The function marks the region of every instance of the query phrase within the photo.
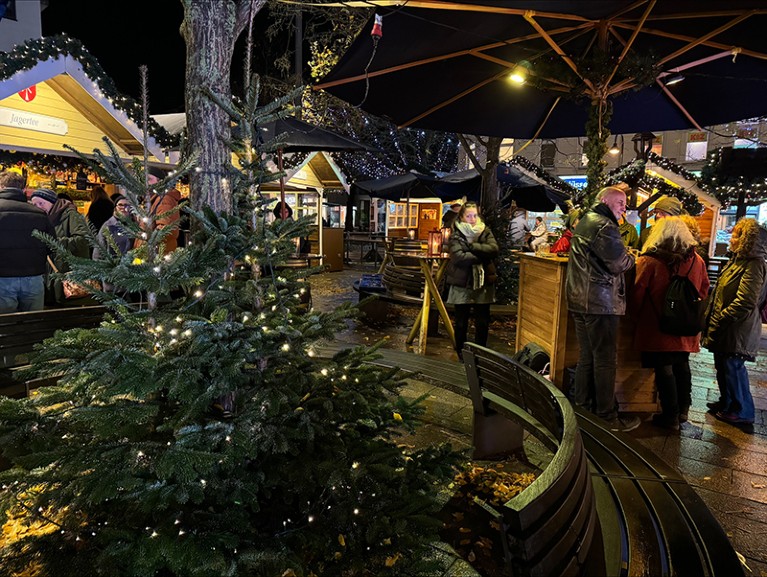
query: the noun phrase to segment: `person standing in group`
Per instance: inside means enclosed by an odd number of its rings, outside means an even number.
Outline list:
[[[631,431],[640,425],[638,417],[619,416],[615,390],[617,363],[617,333],[619,317],[626,313],[626,289],[624,273],[633,267],[634,263],[622,241],[617,221],[626,210],[626,194],[618,187],[606,187],[599,192],[597,203],[581,217],[572,237],[566,280],[566,293],[569,310],[572,315],[580,351],[575,377],[574,400],[576,404],[591,411],[608,422],[611,430]]]
[[[666,196],[662,196],[656,203],[652,211],[655,219],[656,224],[665,217],[672,216],[680,216],[686,213],[681,202],[678,198]],[[647,227],[640,232],[639,241],[638,249],[642,249],[650,234],[652,227]]]
[[[550,253],[561,254],[566,254],[570,252],[571,242],[573,236],[573,232],[579,221],[579,216],[578,209],[571,209],[566,218],[566,228],[562,235],[550,248]]]
[[[84,218],[80,216],[74,204],[70,201],[62,198],[58,198],[55,192],[49,189],[41,188],[34,191],[30,199],[31,203],[47,213],[49,221],[53,225],[58,240],[68,252],[77,257],[90,258],[90,247],[88,241],[88,231],[87,224]],[[60,305],[66,302],[62,280],[49,277],[45,292],[46,303]],[[57,272],[63,272],[71,270],[69,266],[62,256],[57,255],[51,258]],[[49,272],[53,272],[52,266]]]
[[[759,225],[754,218],[742,218],[734,227],[730,241],[730,259],[721,271],[706,312],[707,320],[702,339],[702,345],[713,353],[720,399],[707,405],[718,419],[736,425],[750,425],[754,423],[755,411],[745,360],[755,361],[759,349],[761,333],[761,319],[759,305],[764,301],[767,277],[767,230]]]
[[[93,227],[97,233],[105,222],[111,218],[114,212],[114,204],[110,199],[105,190],[100,186],[94,186],[90,192],[90,199],[91,203],[88,209],[86,216],[87,220]]]
[[[451,228],[456,220],[462,205],[459,203],[453,203],[448,211],[446,211],[442,218],[442,228]]]
[[[527,223],[526,214],[526,210],[517,207],[511,209],[511,216],[509,226],[509,233],[510,243],[513,248],[521,248],[525,246],[526,240],[530,230]]]
[[[32,236],[33,231],[38,230],[55,237],[57,233],[44,212],[28,203],[24,193],[25,177],[17,172],[3,171],[0,174],[0,314],[40,310],[44,308],[46,258],[50,251],[43,242]]]
[[[462,206],[454,223],[449,242],[449,260],[446,272],[446,281],[449,287],[447,303],[455,306],[455,329],[456,351],[461,361],[463,346],[467,339],[469,321],[472,307],[474,311],[475,333],[474,342],[482,346],[486,346],[488,337],[490,320],[490,306],[495,300],[495,285],[497,274],[494,259],[499,255],[499,247],[495,237],[479,216],[477,204],[469,202]]]
[[[686,422],[691,401],[691,375],[688,357],[691,352],[699,352],[699,335],[680,336],[664,332],[660,327],[660,316],[665,304],[665,297],[673,276],[678,275],[689,279],[702,300],[707,297],[710,284],[705,263],[696,251],[697,242],[684,221],[678,217],[667,217],[655,224],[636,265],[636,278],[631,298],[631,310],[637,321],[635,336],[635,348],[641,352],[642,367],[653,368],[662,412],[653,416],[652,423],[657,426],[678,431],[681,423]]]
[[[535,218],[536,223],[535,226],[531,232],[530,247],[533,251],[536,251],[537,247],[547,242],[547,228],[543,218],[539,216]]]
[[[177,224],[180,218],[178,207],[181,198],[181,194],[176,188],[163,191],[152,191],[150,214],[156,218],[155,227],[162,230],[167,228],[171,229],[158,248],[160,254],[167,254],[175,250],[178,246],[179,229]],[[151,187],[167,176],[167,172],[157,167],[149,167],[147,171],[147,184]]]

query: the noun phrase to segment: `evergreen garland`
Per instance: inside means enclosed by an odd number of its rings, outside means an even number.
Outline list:
[[[61,56],[71,56],[79,62],[88,78],[97,84],[100,90],[115,107],[125,112],[138,126],[142,126],[142,106],[131,98],[119,93],[113,81],[105,72],[98,61],[85,48],[79,40],[63,35],[56,36],[32,39],[14,47],[10,52],[0,53],[0,81],[7,80],[20,71],[29,70],[45,60],[57,58]],[[178,141],[152,118],[148,119],[149,133],[161,146],[168,147],[176,145]]]
[[[501,165],[518,166],[533,174],[538,178],[545,182],[552,188],[567,195],[574,196],[578,191],[571,185],[565,181],[553,175],[535,163],[528,159],[519,155],[516,155],[510,159],[502,162]]]

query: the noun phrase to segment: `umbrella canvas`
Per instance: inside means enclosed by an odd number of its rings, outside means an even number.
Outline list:
[[[767,7],[762,0],[732,0],[721,2],[701,0],[525,1],[466,0],[460,3],[435,0],[411,1],[400,7],[389,1],[367,0],[359,6],[378,5],[383,18],[383,35],[374,51],[367,27],[325,79],[318,86],[377,115],[389,117],[399,125],[467,133],[520,138],[550,138],[583,135],[590,107],[612,113],[608,128],[615,133],[698,128],[767,114],[767,99],[763,98],[767,70]],[[522,72],[527,80],[521,87],[510,80],[510,75]]]

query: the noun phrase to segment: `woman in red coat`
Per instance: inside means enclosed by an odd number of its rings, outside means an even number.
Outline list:
[[[687,276],[698,291],[701,298],[707,297],[710,284],[705,264],[695,250],[697,243],[685,223],[679,217],[668,217],[658,221],[653,227],[650,235],[636,264],[636,278],[631,300],[631,309],[636,320],[635,346],[641,351],[642,366],[655,369],[655,381],[663,413],[653,416],[652,424],[673,430],[678,430],[681,422],[686,422],[691,401],[691,375],[689,365],[689,353],[700,351],[699,336],[677,336],[662,332],[659,326],[660,313],[663,309],[667,289],[673,275]]]

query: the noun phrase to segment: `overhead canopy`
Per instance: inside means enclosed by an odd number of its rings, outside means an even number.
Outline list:
[[[439,198],[444,202],[464,198],[475,201],[480,198],[482,179],[477,170],[473,169],[440,176],[411,172],[382,179],[357,182],[352,185],[352,191],[390,200],[398,200],[404,198]],[[526,168],[518,164],[502,164],[498,166],[498,180],[505,193],[501,203],[508,205],[513,199],[518,206],[529,210],[543,212],[553,211],[557,205],[567,212],[566,202],[571,197],[566,191],[570,186],[558,179],[550,176],[551,181],[559,181],[560,186],[554,186],[539,176],[532,165]]]
[[[275,140],[280,143],[279,148],[286,152],[302,152],[325,151],[348,152],[354,151],[373,152],[381,152],[376,149],[350,139],[337,133],[308,123],[293,117],[288,117],[267,123],[259,127],[263,143]]]
[[[410,1],[366,0],[334,3],[345,6],[379,6],[378,13],[383,16],[383,35],[374,50],[371,38],[372,19],[329,74],[317,86],[378,116],[388,117],[401,127],[411,126],[472,134],[522,138],[552,138],[584,135],[588,111],[592,103],[608,99],[613,109],[609,130],[615,134],[695,128],[767,115],[764,81],[767,76],[767,9],[764,0],[660,0],[464,0],[460,3],[437,0]],[[529,81],[521,87],[508,81],[511,71],[526,70]]]
[[[381,179],[355,182],[352,186],[352,193],[368,195],[389,200],[399,200],[403,198],[440,198],[443,202],[459,199],[465,197],[470,200],[477,200],[480,194],[481,178],[476,170],[470,170],[451,174],[441,177],[412,172]]]

